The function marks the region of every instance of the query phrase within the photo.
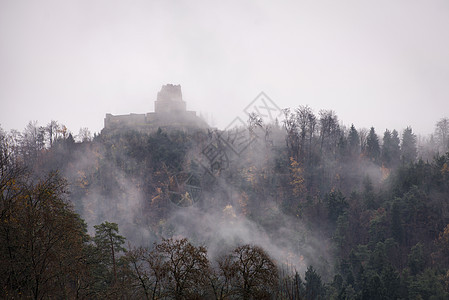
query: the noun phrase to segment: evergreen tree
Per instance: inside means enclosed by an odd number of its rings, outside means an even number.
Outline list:
[[[391,215],[392,213],[391,229],[392,235],[398,244],[402,244],[403,238],[403,232],[401,218],[400,213],[400,209],[399,200],[397,200],[393,203],[392,208],[392,210]]]
[[[328,217],[331,222],[333,226],[335,226],[338,218],[348,207],[348,203],[345,199],[345,198],[341,192],[342,191],[333,191],[326,195],[326,202],[328,210]]]
[[[305,285],[306,299],[322,299],[322,294],[323,296],[324,289],[320,275],[316,272],[313,266],[309,266],[305,274]]]
[[[379,160],[380,155],[380,151],[379,140],[374,128],[375,127],[371,127],[370,131],[367,137],[366,154],[369,160],[370,160],[377,163]]]
[[[411,163],[415,161],[417,156],[417,152],[416,135],[412,133],[412,129],[411,127],[407,127],[404,131],[402,136],[401,155],[401,159],[403,163]]]
[[[298,297],[303,297],[305,293],[305,290],[304,283],[301,278],[297,271],[296,273],[295,271],[294,279],[295,281],[295,292],[294,292]]]
[[[362,292],[362,299],[365,300],[380,300],[385,299],[385,292],[380,277],[375,273],[370,276],[364,280],[364,286]]]
[[[392,163],[391,154],[392,142],[392,138],[391,133],[387,128],[385,132],[384,132],[382,149],[381,150],[381,158],[382,164],[386,167],[390,167]]]
[[[362,195],[367,209],[377,209],[378,206],[376,202],[375,194],[373,185],[371,180],[368,176],[364,178],[363,183],[363,191]]]
[[[385,299],[391,299],[393,300],[398,298],[400,287],[400,279],[399,274],[394,268],[394,267],[389,264],[387,265],[386,265],[382,271],[381,276],[382,281],[384,289],[385,289]]]
[[[391,162],[391,166],[394,167],[398,165],[400,161],[400,140],[398,132],[395,130],[394,129],[391,133],[390,156]]]
[[[416,245],[412,247],[409,255],[408,256],[408,265],[410,269],[410,271],[412,275],[416,275],[420,273],[424,270],[426,264],[425,263],[425,257],[423,251],[423,244],[421,243],[417,243]]]
[[[354,158],[357,157],[360,153],[360,138],[358,133],[354,125],[352,124],[349,131],[348,138],[348,145],[350,156]]]
[[[107,265],[112,265],[114,280],[114,284],[117,279],[117,264],[116,260],[118,253],[127,251],[122,246],[125,242],[125,237],[118,234],[119,231],[117,223],[111,223],[106,221],[101,224],[94,226],[95,230],[95,234],[94,241],[96,245],[100,255],[104,258],[104,263]]]
[[[446,283],[443,279],[441,275],[435,270],[429,268],[425,270],[422,274],[417,275],[410,283],[408,287],[409,299],[448,299],[449,294],[445,288]]]

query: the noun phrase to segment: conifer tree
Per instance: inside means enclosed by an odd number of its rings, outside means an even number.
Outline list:
[[[125,237],[118,234],[119,231],[117,223],[111,223],[106,221],[101,224],[94,226],[95,230],[95,234],[94,241],[100,253],[104,257],[106,265],[112,265],[114,280],[114,284],[117,279],[117,267],[116,258],[118,253],[127,251],[122,246],[125,242]]]
[[[357,157],[360,153],[360,138],[358,133],[354,125],[352,124],[349,131],[348,138],[348,146],[351,158],[352,157]]]
[[[368,159],[372,161],[377,163],[379,159],[380,155],[380,149],[378,137],[375,131],[374,127],[371,127],[370,131],[367,137],[366,156],[367,154]]]
[[[411,127],[407,127],[403,132],[401,148],[401,159],[403,163],[411,163],[415,161],[417,156],[417,152],[416,135],[412,133],[412,129]]]

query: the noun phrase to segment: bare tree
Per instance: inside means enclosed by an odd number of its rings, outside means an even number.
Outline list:
[[[86,266],[82,263],[83,255],[83,242],[85,235],[82,224],[65,199],[66,182],[55,173],[51,173],[43,179],[33,182],[30,178],[30,174],[23,169],[13,167],[8,174],[3,173],[0,182],[0,254],[2,258],[0,265],[0,284],[3,288],[0,292],[0,298],[31,298],[35,299],[52,298],[66,298],[77,293],[79,283],[82,279]]]
[[[435,136],[437,140],[438,145],[438,149],[439,151],[444,153],[445,152],[449,149],[449,118],[445,117],[436,123],[435,130]]]
[[[54,141],[55,140],[56,140],[60,125],[57,123],[58,122],[53,120],[48,124],[47,124],[46,128],[45,128],[48,134],[49,146],[51,147]]]
[[[198,298],[205,293],[208,280],[208,276],[210,271],[209,262],[207,258],[207,252],[206,248],[201,246],[197,247],[193,245],[185,238],[180,240],[170,239],[165,239],[159,244],[155,248],[151,253],[151,267],[156,277],[162,277],[164,289],[163,294],[175,299]]]
[[[368,133],[369,133],[368,129],[364,128],[360,129],[359,128],[358,134],[359,132],[360,144],[360,151],[361,153],[365,153],[367,145],[367,141]]]
[[[296,117],[298,125],[299,130],[300,148],[300,153],[299,157],[301,161],[302,161],[310,157],[312,149],[312,143],[316,125],[316,117],[312,110],[309,106],[304,106],[300,105],[296,110]]]
[[[84,128],[80,128],[79,133],[77,137],[78,140],[82,142],[88,142],[92,140],[92,135],[90,131],[87,127],[82,127]]]
[[[264,250],[258,246],[244,245],[234,249],[231,254],[221,260],[220,269],[222,276],[233,286],[233,293],[242,299],[269,299],[273,293],[278,281],[278,275],[277,268],[275,264]]]
[[[315,116],[311,108],[307,106],[299,106],[293,113],[288,109],[284,109],[284,128],[286,129],[287,135],[286,140],[289,151],[289,156],[294,158],[297,161],[303,162],[308,159],[310,160],[314,135],[317,121]]]
[[[336,147],[339,137],[340,130],[338,122],[338,118],[334,111],[330,110],[320,110],[319,114],[320,116],[319,125],[320,123],[320,150],[322,151],[331,152],[335,151]]]
[[[133,293],[134,296],[140,298],[150,299],[151,290],[150,271],[146,264],[146,259],[148,255],[148,250],[142,247],[138,247],[130,250],[125,254],[124,258],[129,265],[132,274],[131,278],[130,283],[134,290],[143,290],[143,295],[137,292]],[[153,295],[153,299],[156,297]]]
[[[291,109],[286,109],[282,112],[284,112],[284,127],[286,131],[287,134],[286,139],[286,144],[289,151],[289,157],[293,157],[297,160],[299,157],[300,143],[298,123],[297,122],[296,115],[289,110]]]

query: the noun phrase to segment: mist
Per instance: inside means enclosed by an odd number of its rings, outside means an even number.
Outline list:
[[[196,246],[205,246],[210,263],[214,263],[240,245],[248,244],[261,247],[280,269],[285,269],[299,291],[301,285],[296,280],[314,267],[322,282],[322,293],[332,298],[343,295],[369,299],[366,287],[381,282],[379,289],[404,300],[431,291],[447,293],[449,210],[447,203],[449,170],[449,55],[449,34],[449,2],[442,0],[427,2],[411,0],[339,3],[327,0],[310,3],[290,1],[209,2],[191,1],[75,1],[0,1],[0,150],[2,167],[26,166],[36,179],[56,171],[68,183],[64,198],[86,224],[89,236],[95,236],[95,226],[106,221],[116,223],[130,250],[140,246],[150,249],[167,238],[186,239]],[[154,103],[163,84],[175,89],[187,113],[157,115]],[[440,287],[423,288],[425,282],[440,283]],[[95,244],[86,236],[82,250]],[[108,283],[111,291],[117,286]]]
[[[246,127],[238,128],[250,141],[238,155],[234,152],[237,148],[230,150],[229,146],[239,147],[237,143],[228,139],[234,136],[233,132],[214,132],[199,135],[190,143],[181,165],[164,175],[167,180],[184,173],[194,174],[198,179],[200,194],[188,205],[177,203],[178,199],[172,198],[169,184],[163,183],[167,190],[161,192],[151,191],[153,195],[149,196],[144,186],[150,184],[154,185],[155,178],[147,179],[143,178],[138,166],[143,163],[131,156],[121,153],[110,153],[111,149],[107,150],[107,143],[95,143],[81,151],[75,151],[62,174],[70,181],[72,199],[76,210],[87,223],[90,235],[94,234],[93,226],[105,221],[117,223],[121,232],[133,246],[151,247],[162,239],[173,237],[181,238],[186,237],[194,243],[206,246],[211,259],[215,259],[239,245],[248,244],[260,246],[281,265],[285,265],[303,273],[311,263],[324,271],[323,275],[331,275],[325,267],[333,262],[328,241],[321,237],[319,232],[312,232],[296,219],[283,213],[276,195],[268,191],[257,191],[259,197],[255,206],[249,202],[248,197],[242,189],[242,184],[259,185],[263,179],[259,177],[261,172],[269,172],[274,166],[273,140],[279,148],[285,137],[280,128],[270,131],[275,133],[268,140],[265,134],[272,125],[267,124],[265,128],[259,126],[250,132]],[[209,161],[204,151],[211,144],[221,147],[228,157],[217,168],[213,167],[215,161]],[[152,208],[151,203],[163,198],[165,202],[166,213],[151,213]],[[102,138],[119,141],[116,136]],[[228,147],[216,143],[228,141]],[[126,168],[133,168],[133,173],[126,172]],[[240,175],[242,168],[249,171]],[[120,144],[113,143],[120,149]]]
[[[308,105],[317,110],[322,108],[338,110],[343,119],[352,121],[357,127],[396,128],[400,130],[411,125],[418,134],[432,133],[434,120],[449,115],[447,101],[449,73],[449,38],[441,32],[449,26],[447,1],[389,1],[336,3],[329,1],[310,3],[260,1],[243,3],[232,1],[224,3],[137,1],[131,5],[115,1],[59,1],[45,0],[38,3],[31,1],[0,1],[0,78],[1,124],[6,130],[19,129],[30,120],[38,120],[41,124],[56,117],[75,131],[85,126],[98,133],[102,129],[104,113],[121,114],[150,112],[156,93],[162,84],[171,83],[181,84],[190,109],[210,115],[216,127],[223,129],[242,110],[242,103],[249,103],[260,91],[264,91],[282,108]]]
[[[102,133],[101,139],[82,151],[75,153],[63,173],[71,182],[73,199],[76,209],[87,222],[90,234],[94,234],[93,226],[106,221],[117,223],[121,232],[133,246],[151,247],[165,238],[187,238],[196,244],[205,246],[212,261],[236,246],[243,244],[257,245],[265,249],[278,264],[287,266],[303,274],[309,265],[314,265],[326,279],[330,279],[333,273],[334,256],[330,240],[324,236],[327,229],[312,228],[303,222],[298,209],[297,215],[285,214],[282,202],[296,203],[298,195],[278,195],[277,190],[284,184],[290,185],[291,173],[279,173],[279,154],[286,151],[286,132],[277,119],[273,123],[267,114],[263,118],[249,112],[249,119],[243,123],[238,122],[226,131],[215,130],[201,131],[185,136],[175,132],[145,134],[134,132]],[[182,155],[171,165],[161,165],[152,173],[142,173],[155,162],[148,161],[154,154],[145,142],[152,136],[160,136],[151,143],[164,143],[184,149]],[[380,167],[367,160],[359,168],[356,177],[368,177],[377,189],[381,186],[384,179]],[[330,186],[343,188],[345,184],[333,179],[334,175],[329,174]],[[347,172],[353,164],[349,163],[332,172]],[[332,168],[335,161],[330,157],[321,162]],[[349,185],[354,189],[362,188],[360,179]],[[149,151],[147,156],[134,156],[135,151]],[[306,208],[308,201],[303,194],[299,200]],[[323,190],[313,197],[324,197]],[[185,184],[196,189],[183,189]],[[352,188],[345,191],[350,194]]]

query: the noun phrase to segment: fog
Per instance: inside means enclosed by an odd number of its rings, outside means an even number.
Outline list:
[[[435,121],[449,114],[447,99],[449,92],[449,36],[445,33],[449,25],[449,3],[445,1],[315,1],[310,3],[299,1],[224,1],[135,1],[131,3],[120,1],[16,1],[0,0],[0,124],[6,130],[23,128],[30,119],[45,124],[55,118],[76,133],[80,127],[88,127],[93,133],[102,130],[104,115],[153,112],[153,102],[161,86],[167,83],[181,84],[188,109],[203,113],[214,127],[224,128],[263,90],[282,108],[308,104],[316,111],[323,108],[336,110],[341,119],[360,128],[374,126],[380,133],[386,128],[401,130],[411,125],[416,133],[428,134],[433,131]]]
[[[120,231],[131,245],[152,247],[154,243],[169,237],[179,238],[186,237],[194,243],[207,246],[209,258],[214,259],[238,245],[247,244],[262,246],[279,265],[287,265],[303,274],[310,264],[316,265],[327,279],[332,270],[324,268],[333,263],[330,244],[318,231],[312,231],[296,218],[283,214],[275,188],[266,185],[265,191],[256,191],[259,195],[257,206],[248,207],[248,197],[241,187],[246,183],[261,186],[265,176],[274,172],[275,149],[284,143],[285,135],[281,129],[272,129],[268,144],[262,128],[253,131],[253,139],[238,152],[239,143],[228,140],[228,133],[232,136],[232,132],[215,132],[201,139],[189,149],[182,163],[181,173],[195,174],[199,178],[198,186],[201,190],[197,199],[186,205],[179,205],[175,198],[166,199],[169,205],[168,214],[165,219],[158,213],[151,215],[150,203],[142,188],[146,181],[138,171],[128,175],[112,160],[103,160],[106,155],[105,146],[100,144],[76,153],[71,161],[63,171],[63,175],[68,178],[75,208],[87,223],[90,234],[94,234],[93,226],[106,221],[118,223]],[[220,170],[214,171],[213,162],[208,160],[204,150],[208,145],[227,140],[229,144],[223,148],[227,155],[228,160],[220,164]],[[123,153],[118,160],[127,165],[144,164]],[[95,176],[102,176],[102,181],[91,181]],[[98,175],[99,169],[105,171],[107,175]],[[172,178],[177,173],[169,172],[168,176]],[[200,169],[192,167],[195,161]],[[245,128],[244,133],[249,137],[249,133]],[[104,191],[112,191],[107,196]],[[165,197],[162,192],[157,197]],[[265,124],[266,128],[273,125]]]

